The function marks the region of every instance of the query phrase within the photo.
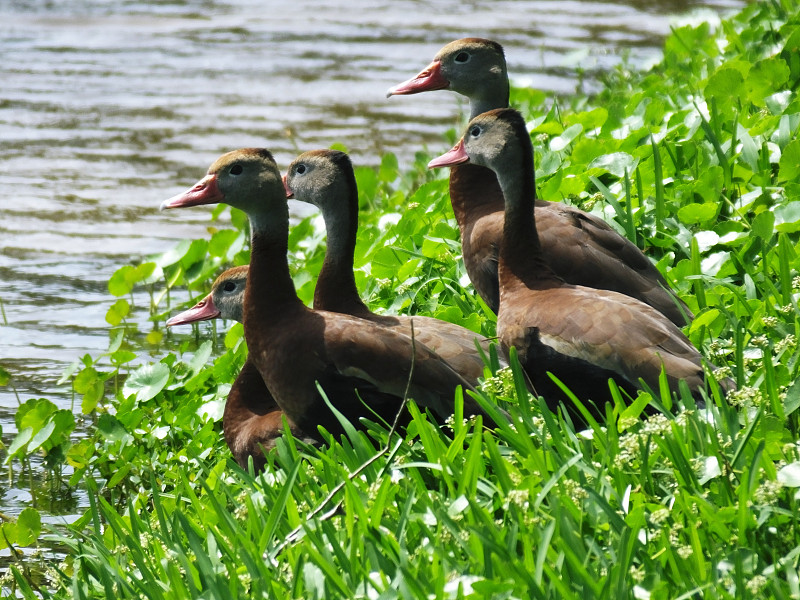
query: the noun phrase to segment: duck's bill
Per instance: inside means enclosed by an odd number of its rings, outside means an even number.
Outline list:
[[[294,194],[288,184],[288,175],[283,175],[282,177],[282,181],[286,195],[287,199],[292,198],[294,198]]]
[[[214,304],[212,296],[208,295],[193,307],[171,318],[166,322],[166,326],[169,327],[217,318],[219,317],[221,313]]]
[[[387,98],[396,95],[408,95],[428,91],[446,89],[450,86],[450,82],[444,77],[441,71],[441,63],[435,60],[416,76],[387,90]]]
[[[430,161],[427,166],[431,168],[457,165],[470,161],[469,157],[465,150],[464,146],[463,137],[453,148],[444,154]]]
[[[224,201],[224,196],[219,189],[216,176],[211,174],[204,177],[188,190],[164,201],[160,206],[161,210],[217,203]]]

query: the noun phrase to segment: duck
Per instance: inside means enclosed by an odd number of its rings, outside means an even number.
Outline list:
[[[564,204],[535,199],[536,227],[543,256],[555,273],[568,283],[625,294],[652,306],[681,328],[695,318],[689,308],[670,287],[666,279],[652,262],[637,246],[595,215]],[[477,292],[496,314],[499,304],[497,266],[499,241],[502,236],[504,201],[496,176],[491,170],[471,163],[452,166],[449,183],[451,204],[460,229],[463,259],[468,276]],[[406,95],[435,90],[450,90],[467,97],[470,104],[470,120],[489,110],[509,107],[509,83],[503,47],[497,42],[481,38],[463,38],[445,45],[426,68],[416,76],[387,90],[387,96]]]
[[[642,384],[658,392],[662,368],[671,392],[677,392],[682,380],[699,400],[706,383],[701,355],[676,324],[651,306],[622,293],[566,283],[551,267],[541,243],[536,222],[540,213],[534,209],[534,180],[533,149],[524,118],[514,109],[505,108],[488,111],[471,120],[464,135],[452,150],[428,163],[430,168],[466,164],[474,164],[490,169],[496,174],[505,202],[504,218],[498,253],[499,307],[497,328],[503,350],[515,349],[535,391],[553,404],[566,400],[566,395],[547,373],[552,374],[580,398],[592,399],[597,409],[613,399],[608,383],[609,378],[634,398]]]
[[[476,346],[477,339],[485,356],[490,354],[489,342],[474,332],[453,323],[426,316],[398,316],[374,314],[360,298],[353,272],[353,266],[358,226],[358,191],[352,163],[347,153],[336,150],[321,149],[302,153],[290,165],[283,179],[287,197],[314,205],[320,209],[327,231],[328,244],[323,264],[316,283],[313,304],[314,308],[358,317],[388,328],[395,328],[409,336],[412,322],[415,328],[416,339],[443,358],[472,385],[477,385],[484,374],[484,360]]]
[[[265,148],[244,148],[224,154],[212,164],[205,176],[188,190],[162,202],[161,209],[170,209],[209,204],[224,203],[242,210],[249,218],[251,234],[251,261],[243,308],[243,325],[251,359],[281,410],[304,432],[317,431],[321,427],[333,436],[345,433],[347,426],[340,417],[357,427],[363,425],[361,417],[376,417],[388,423],[409,421],[404,398],[413,398],[421,408],[430,410],[436,419],[445,420],[454,413],[456,394],[461,390],[473,390],[472,386],[444,360],[414,338],[357,317],[309,308],[297,297],[287,261],[289,219],[288,202],[280,173],[272,154]],[[495,425],[470,395],[462,394],[464,415],[482,415],[486,424]]]
[[[263,471],[267,461],[266,454],[276,446],[277,439],[283,436],[284,429],[283,420],[284,414],[264,383],[253,361],[248,357],[230,390],[223,414],[223,433],[226,443],[238,465],[244,469],[248,469],[248,461],[252,460],[255,472]],[[218,318],[243,322],[243,302],[249,266],[238,266],[225,271],[213,282],[211,292],[191,308],[167,319],[166,326],[170,327]],[[287,419],[292,436],[309,444],[319,443],[319,436],[309,436]]]

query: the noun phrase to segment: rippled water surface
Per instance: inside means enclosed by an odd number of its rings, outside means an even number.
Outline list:
[[[443,150],[442,132],[456,123],[464,104],[449,92],[386,100],[384,90],[421,70],[445,42],[468,35],[493,38],[504,44],[513,79],[562,95],[576,89],[578,67],[590,76],[615,65],[626,52],[635,65],[657,58],[672,15],[699,8],[721,13],[744,5],[734,0],[691,2],[508,0],[480,3],[461,0],[296,1],[244,0],[206,1],[44,0],[4,0],[0,5],[0,303],[0,365],[12,374],[12,385],[0,388],[0,424],[6,444],[16,432],[12,416],[19,400],[46,396],[64,408],[72,405],[68,387],[56,384],[65,366],[85,354],[99,355],[109,344],[105,313],[112,300],[106,282],[113,271],[133,258],[165,250],[180,238],[204,236],[209,211],[158,214],[158,203],[194,182],[218,154],[240,146],[268,146],[283,167],[300,151],[342,141],[359,164],[374,164],[382,151],[395,151],[404,163],[423,145]],[[0,492],[0,506],[26,501]]]

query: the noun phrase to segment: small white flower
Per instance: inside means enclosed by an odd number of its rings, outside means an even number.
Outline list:
[[[761,320],[764,327],[769,328],[774,328],[778,323],[778,318],[773,316],[764,316]]]
[[[751,580],[746,583],[746,587],[749,592],[753,595],[758,595],[762,588],[766,586],[768,582],[767,578],[762,575],[755,575]]]

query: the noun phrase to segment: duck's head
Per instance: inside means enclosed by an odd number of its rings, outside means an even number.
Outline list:
[[[452,42],[443,47],[428,66],[416,76],[387,90],[387,96],[414,94],[427,91],[447,89],[468,97],[472,103],[479,104],[483,110],[508,106],[508,81],[507,68],[503,48],[499,43],[481,38],[464,38]]]
[[[430,161],[427,167],[431,168],[456,165],[468,162],[500,171],[507,165],[519,165],[515,155],[521,154],[526,142],[530,145],[530,140],[524,119],[516,110],[508,108],[489,111],[478,116],[471,120],[464,135],[450,151]]]
[[[213,283],[211,293],[193,307],[169,319],[166,323],[167,327],[218,318],[243,322],[243,308],[244,296],[249,268],[245,265],[224,271]]]
[[[268,209],[271,203],[285,201],[279,170],[269,150],[257,148],[244,148],[224,154],[213,163],[204,177],[188,190],[163,202],[161,206],[161,210],[209,204],[225,203],[240,209],[250,214]]]
[[[352,164],[346,153],[334,150],[313,150],[299,155],[290,165],[284,178],[284,183],[288,197],[315,205],[325,213],[330,213],[349,199],[354,192],[357,194],[356,185]]]

